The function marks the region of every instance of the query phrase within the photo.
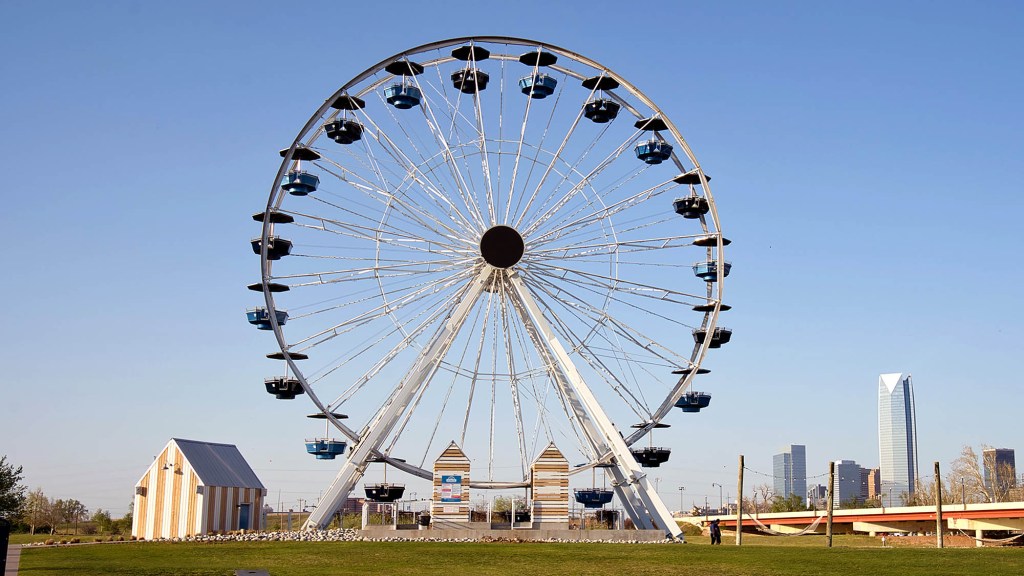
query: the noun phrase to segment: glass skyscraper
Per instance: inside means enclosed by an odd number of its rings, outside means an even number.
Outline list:
[[[878,429],[880,472],[882,493],[880,495],[884,506],[900,505],[903,493],[912,494],[918,476],[918,455],[915,408],[913,388],[910,374],[892,373],[880,375],[878,383]]]
[[[780,498],[786,498],[795,493],[803,499],[807,494],[806,479],[806,454],[804,445],[790,445],[782,453],[774,455],[773,460],[774,492]]]

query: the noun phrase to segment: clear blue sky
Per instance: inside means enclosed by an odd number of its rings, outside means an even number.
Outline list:
[[[271,492],[271,502],[316,499],[336,469],[304,454],[300,441],[312,433],[301,408],[283,409],[261,390],[272,340],[243,321],[260,266],[247,245],[280,161],[277,150],[288,145],[309,116],[336,88],[375,62],[407,48],[452,36],[498,34],[544,40],[589,56],[628,78],[672,117],[710,175],[734,269],[725,290],[734,341],[708,360],[713,372],[698,386],[715,394],[711,409],[676,421],[657,441],[675,449],[670,463],[652,471],[670,508],[677,507],[679,486],[686,486],[685,501],[718,500],[717,481],[735,496],[736,457],[743,453],[750,468],[770,473],[772,455],[788,443],[807,444],[808,475],[825,473],[828,460],[846,459],[877,466],[876,387],[879,372],[912,372],[915,379],[922,473],[936,460],[948,465],[964,444],[1022,448],[1019,350],[1024,343],[1020,219],[1024,206],[1023,40],[1024,8],[1017,2],[778,2],[664,3],[651,12],[620,2],[414,3],[140,2],[5,2],[0,5],[0,159],[7,175],[0,218],[8,240],[1,254],[4,321],[1,351],[0,452],[24,467],[27,486],[122,514],[131,500],[134,483],[171,436],[237,444]],[[748,475],[747,486],[771,480]]]

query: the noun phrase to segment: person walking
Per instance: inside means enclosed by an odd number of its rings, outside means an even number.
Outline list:
[[[711,545],[721,544],[721,532],[719,524],[719,519],[711,520],[710,527]]]

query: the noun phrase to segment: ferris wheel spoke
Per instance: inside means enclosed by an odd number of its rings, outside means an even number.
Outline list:
[[[579,312],[586,314],[588,318],[595,326],[609,328],[634,343],[638,348],[656,356],[670,365],[676,366],[690,361],[660,345],[657,340],[631,327],[615,316],[575,295],[579,290],[567,291],[542,279],[524,279],[524,281],[549,295],[553,302],[557,302],[573,313]],[[643,312],[647,315],[681,327],[692,328],[688,325],[663,315],[653,314],[641,308],[630,307],[637,312]],[[656,350],[662,350],[661,354]]]
[[[480,230],[487,228],[477,204],[469,193],[465,178],[459,169],[454,153],[441,128],[433,109],[433,104],[420,84],[418,76],[414,76],[414,80],[424,96],[421,106],[423,107],[426,118],[426,123],[437,142],[442,148],[441,153],[445,163],[449,169],[458,194],[464,204]],[[440,91],[435,91],[445,102],[447,110],[457,110],[457,106],[453,105]]]
[[[706,296],[679,291],[643,283],[629,281],[624,279],[551,264],[537,264],[535,267],[543,271],[550,277],[557,277],[563,280],[571,281],[575,277],[581,285],[595,286],[604,290],[613,290],[623,294],[660,301],[690,306],[699,301],[702,302],[707,300]],[[693,300],[682,300],[686,298]]]
[[[574,120],[562,140],[558,148],[551,156],[551,160],[545,168],[543,175],[531,194],[525,209],[520,214],[514,226],[518,228],[530,212],[533,204],[559,159],[565,162],[562,155],[570,139],[574,134],[584,114],[585,107],[581,106]],[[558,183],[540,207],[541,215],[546,207],[548,202],[566,181],[572,172],[589,154],[601,135],[605,133],[608,128],[607,124],[588,147],[563,175]],[[588,95],[585,101],[589,101],[596,90],[596,86]],[[568,78],[568,71],[564,72]],[[552,112],[552,118],[554,114],[554,106]]]
[[[572,201],[593,181],[615,163],[636,139],[640,132],[636,131],[629,136],[616,147],[571,188],[547,211],[538,215],[530,225],[524,229],[524,235],[532,235],[564,207]],[[581,210],[592,205],[597,199],[587,200],[583,207],[576,209]],[[582,157],[573,168],[574,172],[577,165],[583,161]],[[635,173],[642,172],[644,168],[640,167]]]
[[[468,252],[471,245],[467,242],[453,242],[451,237],[442,235],[439,231],[436,235],[415,234],[415,230],[411,232],[405,227],[382,224],[375,228],[322,217],[318,219],[319,225],[296,222],[296,227],[332,234],[363,242],[368,246],[378,243],[388,244],[404,250],[415,251],[432,254],[436,253],[441,249],[448,253]],[[425,248],[417,246],[417,244],[426,246]],[[307,215],[295,213],[301,216]]]
[[[385,303],[363,312],[303,338],[295,340],[293,345],[305,351],[357,328],[379,319],[389,317],[409,306],[417,306],[429,308],[430,299],[424,297],[441,294],[439,290],[444,290],[460,282],[465,282],[466,274],[460,271],[443,280],[443,282],[433,281],[421,287],[412,286],[413,291],[396,298],[397,291],[390,295],[394,298]],[[359,300],[339,305],[296,317],[298,319],[341,309],[368,301],[368,297]]]
[[[528,96],[521,124],[519,138],[515,155],[510,182],[508,186],[509,195],[504,217],[502,222],[509,222],[511,217],[513,198],[515,197],[516,183],[519,171],[520,161],[523,155],[524,146],[530,114],[534,98]],[[537,62],[532,68],[531,76],[536,77],[539,69],[539,57]]]
[[[528,217],[539,194],[558,161],[563,160],[562,155],[570,139],[575,132],[583,115],[584,108],[581,107],[574,120],[556,150],[551,155],[551,160],[546,166],[542,175],[538,182],[534,187],[525,205],[520,212],[514,227],[520,227],[524,219]],[[536,151],[534,159],[535,165],[543,145],[543,138]],[[555,104],[552,108],[551,119],[557,107],[558,99]],[[550,128],[550,117],[548,126]]]
[[[428,173],[422,170],[418,165],[426,165],[428,161],[414,144],[410,135],[402,128],[403,133],[413,149],[420,156],[420,164],[413,162],[379,125],[373,122],[369,115],[365,115],[366,120],[373,125],[374,129],[369,136],[380,145],[380,149],[392,159],[397,165],[403,169],[404,173],[419,185],[419,189],[425,193],[425,199],[442,208],[448,210],[449,215],[457,216],[462,225],[469,229],[473,227],[472,220],[466,217],[460,209],[442,192],[443,188],[428,177]],[[378,175],[382,180],[383,189],[390,189],[382,175],[378,170]],[[373,159],[372,148],[368,146],[367,149]],[[389,115],[397,122],[390,110]]]
[[[531,237],[533,241],[539,244],[559,239],[572,232],[577,231],[598,222],[605,221],[612,217],[641,203],[648,201],[665,193],[665,187],[673,184],[670,180],[643,190],[612,204],[606,205],[583,216],[576,217],[578,212],[593,205],[593,200],[570,216],[569,220],[558,223],[558,227],[550,229],[535,237]],[[617,188],[629,180],[618,183]],[[630,179],[635,178],[638,172]]]
[[[459,291],[439,306],[424,308],[431,313],[418,324],[414,324],[416,319],[412,319],[409,323],[414,325],[413,330],[405,330],[398,326],[394,327],[393,333],[403,332],[404,337],[397,343],[363,374],[359,377],[340,395],[330,403],[332,409],[342,405],[346,401],[350,399],[405,350],[413,346],[416,338],[423,334],[427,329],[438,324],[442,318],[453,311],[471,290],[471,283],[466,283]],[[357,358],[375,346],[368,346],[350,356],[349,361]],[[341,365],[332,368],[332,372],[339,369]]]
[[[525,479],[525,467],[527,459],[521,402],[520,386],[516,376],[519,372],[516,367],[511,338],[505,338],[505,354],[509,376],[509,389],[513,407],[515,430],[520,456],[521,473]],[[510,330],[509,321],[506,308],[502,307],[500,316],[502,333],[509,334]],[[500,285],[503,289],[503,281]]]
[[[404,218],[439,238],[449,239],[459,237],[460,233],[443,220],[429,212],[423,211],[416,203],[414,198],[398,193],[399,189],[390,190],[366,181],[359,184],[349,181],[352,186],[367,198],[375,202],[380,206],[385,208],[392,205],[403,208],[398,213]],[[380,226],[381,222],[373,220],[367,215],[374,212],[365,206],[357,206],[366,212],[355,210],[330,202],[323,198],[317,197],[317,201],[358,219],[367,221],[366,227]],[[428,196],[425,200],[439,205],[433,198]],[[323,218],[310,216],[314,220],[323,220]],[[346,223],[346,225],[356,226],[356,223]],[[331,220],[340,225],[341,221]]]
[[[522,185],[522,192],[516,195],[518,199],[513,214],[515,214],[514,227],[518,228],[535,196],[531,195],[527,200],[527,191],[530,187],[534,172],[540,162],[540,155],[546,151],[544,146],[552,126],[563,92],[558,91],[548,114],[547,121],[536,145],[532,146],[533,154],[528,163],[528,168],[525,179]],[[582,113],[582,108],[568,132],[566,138],[559,150],[560,151],[578,123]],[[551,166],[559,159],[557,152],[552,155]],[[516,194],[514,186],[510,189],[510,193]],[[543,179],[535,188],[536,189],[543,185]],[[545,170],[544,176],[546,177],[549,170]]]
[[[651,238],[628,239],[610,242],[597,242],[606,238],[606,235],[597,235],[584,241],[561,246],[552,246],[531,250],[529,258],[531,262],[535,261],[581,259],[596,257],[606,258],[611,254],[625,254],[639,252],[658,251],[687,248],[691,246],[694,239],[702,235],[687,235],[667,236]],[[667,266],[678,266],[678,264],[663,263]]]
[[[431,434],[427,440],[425,449],[420,463],[421,468],[425,463],[436,436],[438,427],[443,420],[448,407],[448,401],[458,379],[458,372],[452,372],[452,378],[436,416]],[[392,439],[387,452],[392,451],[416,410],[433,380],[432,378],[427,380],[419,390],[410,408],[405,412],[399,425],[392,435]],[[462,356],[457,364],[462,365],[469,347],[463,348]],[[476,307],[477,313],[476,319],[470,324],[474,324],[479,320],[481,313],[481,307]]]

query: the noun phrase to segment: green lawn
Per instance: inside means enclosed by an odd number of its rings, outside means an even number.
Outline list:
[[[146,543],[103,544],[23,549],[19,576],[181,575],[186,576],[231,575],[235,569],[267,569],[272,576],[375,574],[404,575],[545,575],[582,574],[600,576],[691,574],[705,576],[760,575],[837,575],[866,576],[888,574],[911,576],[957,575],[1018,576],[1024,572],[1024,549],[1016,548],[887,548],[858,546],[857,536],[828,550],[822,538],[783,539],[787,545],[769,545],[766,539],[745,538],[744,546],[711,547],[699,538],[687,545],[503,543],[430,543],[410,542],[388,543],[230,543],[214,544]]]

